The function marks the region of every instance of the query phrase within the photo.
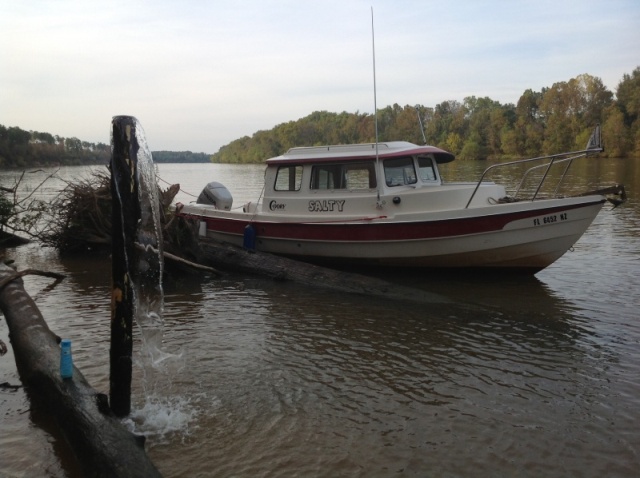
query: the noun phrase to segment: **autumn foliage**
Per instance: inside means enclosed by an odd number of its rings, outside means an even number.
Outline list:
[[[489,98],[466,97],[462,102],[454,100],[445,101],[433,107],[394,104],[378,111],[378,129],[380,141],[403,140],[419,144],[426,142],[452,152],[460,159],[513,158],[537,156],[584,148],[595,125],[601,123],[606,157],[640,156],[640,66],[630,75],[625,74],[614,94],[605,87],[599,78],[584,74],[565,82],[559,82],[540,91],[526,90],[515,104],[503,104]],[[268,131],[259,131],[229,143],[212,156],[212,161],[223,163],[243,163],[260,162],[283,153],[291,147],[317,145],[373,142],[375,138],[373,114],[318,111],[298,120],[281,124]]]

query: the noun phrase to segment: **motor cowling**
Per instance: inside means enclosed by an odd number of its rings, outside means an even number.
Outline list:
[[[230,210],[232,205],[233,199],[231,194],[227,188],[219,182],[214,181],[207,184],[198,197],[196,203],[201,204],[212,205],[221,210]]]

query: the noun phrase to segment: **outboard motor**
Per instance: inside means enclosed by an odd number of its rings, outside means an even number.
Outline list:
[[[217,209],[229,211],[231,208],[233,200],[231,194],[225,186],[218,182],[213,181],[207,184],[198,197],[196,203],[201,204],[214,205]]]

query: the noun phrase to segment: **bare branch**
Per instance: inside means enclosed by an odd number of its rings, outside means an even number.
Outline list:
[[[36,192],[50,179],[57,174],[60,169],[61,168],[59,168],[49,175],[43,180],[42,180],[40,184],[34,188],[32,192],[24,198],[16,203],[17,204],[21,204],[28,200]],[[24,171],[23,174],[24,176]]]
[[[26,275],[36,275],[48,277],[53,278],[58,282],[65,278],[65,275],[53,272],[37,270],[38,269],[28,269],[21,271],[17,272],[0,280],[0,289],[1,289],[11,282]]]

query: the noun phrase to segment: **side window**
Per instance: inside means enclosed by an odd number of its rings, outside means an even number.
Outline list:
[[[341,165],[321,165],[312,167],[311,189],[344,189],[344,174]]]
[[[426,157],[418,157],[418,163],[419,173],[420,177],[423,182],[434,181],[437,179],[432,159],[430,157]]]
[[[299,191],[301,186],[302,174],[302,165],[292,165],[290,166],[280,166],[276,175],[275,190],[278,191]]]
[[[417,178],[413,161],[411,157],[401,158],[388,159],[384,161],[385,183],[386,181],[387,186],[394,186],[415,184],[417,182]]]
[[[312,168],[311,181],[311,190],[326,189],[336,190],[341,189],[357,190],[360,189],[371,189],[376,187],[375,167],[373,162],[365,163],[350,163],[317,165]]]
[[[357,164],[346,166],[345,178],[346,180],[346,186],[349,190],[368,189],[376,188],[376,180],[374,164],[372,163],[361,163]]]

